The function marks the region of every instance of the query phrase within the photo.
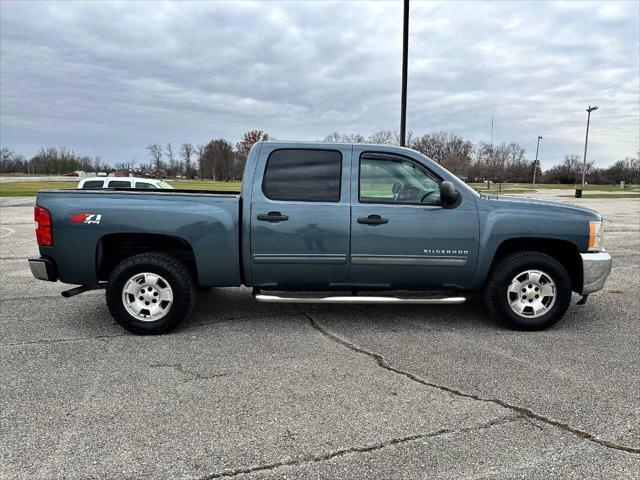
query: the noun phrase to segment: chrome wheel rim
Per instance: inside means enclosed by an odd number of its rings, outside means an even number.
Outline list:
[[[144,272],[136,274],[131,277],[125,282],[122,292],[122,301],[125,308],[130,315],[139,320],[147,322],[157,321],[167,315],[173,302],[173,292],[169,283],[161,276],[157,274]]]
[[[513,312],[522,317],[527,318],[537,318],[547,313],[554,305],[557,297],[556,286],[551,276],[544,272],[539,270],[527,270],[520,273],[513,278],[507,290],[507,298],[509,305]]]

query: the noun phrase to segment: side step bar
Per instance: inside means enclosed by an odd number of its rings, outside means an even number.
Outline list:
[[[258,293],[254,295],[256,301],[266,303],[294,303],[317,304],[442,304],[450,305],[455,304],[461,304],[466,302],[466,298],[460,296],[446,297],[404,298],[389,296],[337,296],[315,297],[288,297]]]

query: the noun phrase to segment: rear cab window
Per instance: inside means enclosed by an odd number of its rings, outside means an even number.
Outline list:
[[[270,154],[267,161],[262,184],[262,190],[265,197],[271,200],[317,202],[339,202],[341,191],[342,161],[342,155],[338,150],[306,149],[277,149]]]

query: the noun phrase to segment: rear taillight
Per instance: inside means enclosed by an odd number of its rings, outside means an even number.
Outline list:
[[[34,219],[37,224],[36,231],[36,238],[39,246],[53,246],[53,241],[51,219],[50,211],[40,206],[34,206]]]

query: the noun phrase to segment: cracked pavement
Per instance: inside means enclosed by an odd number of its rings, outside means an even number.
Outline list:
[[[604,291],[591,295],[586,307],[572,305],[561,323],[545,332],[511,332],[493,324],[478,301],[456,306],[325,306],[257,304],[244,287],[202,293],[188,322],[170,336],[137,337],[124,332],[110,319],[102,292],[95,291],[65,300],[58,294],[67,286],[33,280],[24,259],[37,253],[31,221],[33,198],[4,198],[0,200],[0,432],[0,478],[260,478],[637,478],[640,470],[640,296],[640,201],[633,199],[583,199],[579,202],[605,215],[605,246],[614,258],[614,268]]]

